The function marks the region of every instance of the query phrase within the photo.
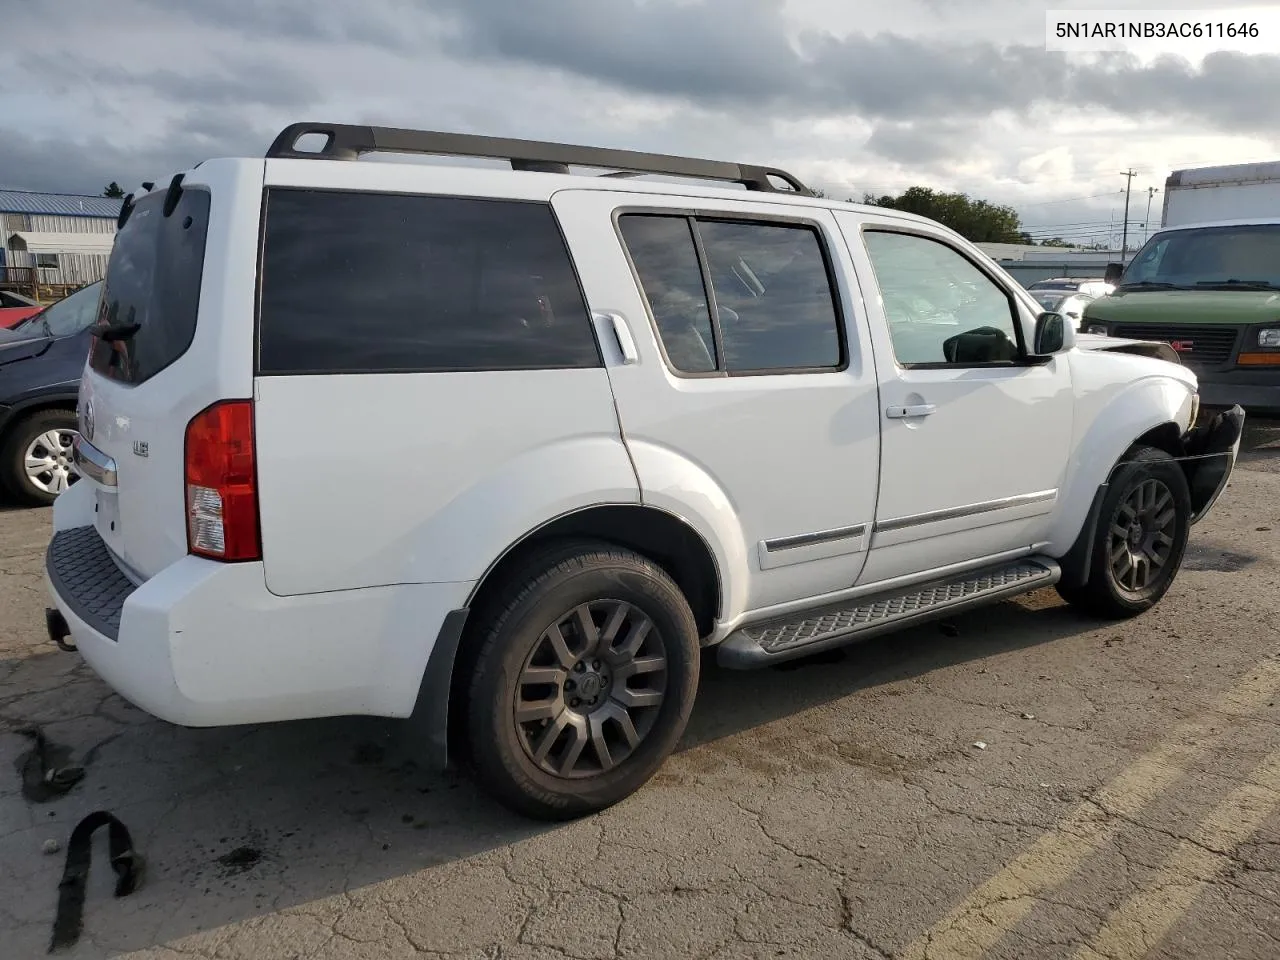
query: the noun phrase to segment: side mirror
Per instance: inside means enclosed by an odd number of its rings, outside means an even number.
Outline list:
[[[1108,263],[1105,269],[1104,278],[1105,282],[1114,285],[1119,283],[1123,272],[1123,265],[1119,263]]]
[[[1065,344],[1066,336],[1066,321],[1062,313],[1044,312],[1037,317],[1034,333],[1034,340],[1032,352],[1034,356],[1049,356],[1062,350]]]

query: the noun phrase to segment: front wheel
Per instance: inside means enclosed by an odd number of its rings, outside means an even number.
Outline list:
[[[471,757],[480,783],[503,804],[520,813],[540,819],[563,820],[601,810],[639,789],[671,753],[684,729],[694,701],[699,671],[699,644],[694,618],[680,589],[660,567],[635,553],[601,544],[575,544],[543,553],[507,584],[477,638],[481,645],[470,684],[467,715]]]
[[[1114,619],[1133,617],[1153,607],[1169,589],[1181,565],[1189,534],[1192,509],[1187,480],[1179,464],[1166,452],[1149,446],[1131,449],[1125,463],[1116,470],[1099,511],[1087,582],[1083,586],[1059,584],[1058,592],[1070,603],[1095,616]]]

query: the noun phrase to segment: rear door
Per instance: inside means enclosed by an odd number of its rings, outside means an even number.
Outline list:
[[[609,368],[625,439],[636,466],[644,499],[680,513],[682,496],[711,511],[726,503],[733,514],[723,520],[741,526],[747,553],[745,609],[753,610],[806,599],[853,585],[864,562],[875,505],[879,448],[876,377],[865,320],[834,220],[828,209],[757,201],[569,190],[557,193],[553,203],[580,265],[591,310],[616,322],[635,345],[635,361],[615,360]]]
[[[139,580],[152,576],[187,553],[183,460],[186,425],[194,415],[219,398],[251,396],[252,319],[254,252],[263,163],[259,161],[210,161],[187,174],[175,207],[166,216],[164,188],[140,197],[115,240],[99,302],[95,333],[80,388],[79,432],[99,458],[114,467],[115,483],[95,483],[97,500],[96,528],[117,557]]]

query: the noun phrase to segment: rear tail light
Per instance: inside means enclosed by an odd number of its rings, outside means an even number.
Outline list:
[[[185,487],[188,547],[190,553],[225,561],[257,560],[261,558],[255,455],[253,406],[247,399],[216,402],[195,416],[187,426],[185,441]]]

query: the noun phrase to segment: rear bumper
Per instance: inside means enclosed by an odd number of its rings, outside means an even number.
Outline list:
[[[67,498],[90,485],[77,483],[55,502],[55,535],[46,554],[46,582],[53,602],[82,656],[110,687],[149,714],[182,726],[217,726],[353,714],[405,717],[413,711],[425,667],[438,631],[449,611],[463,603],[472,584],[456,583],[386,587],[282,598],[267,591],[262,564],[222,564],[187,555],[139,586],[125,579],[91,525],[92,507]]]

